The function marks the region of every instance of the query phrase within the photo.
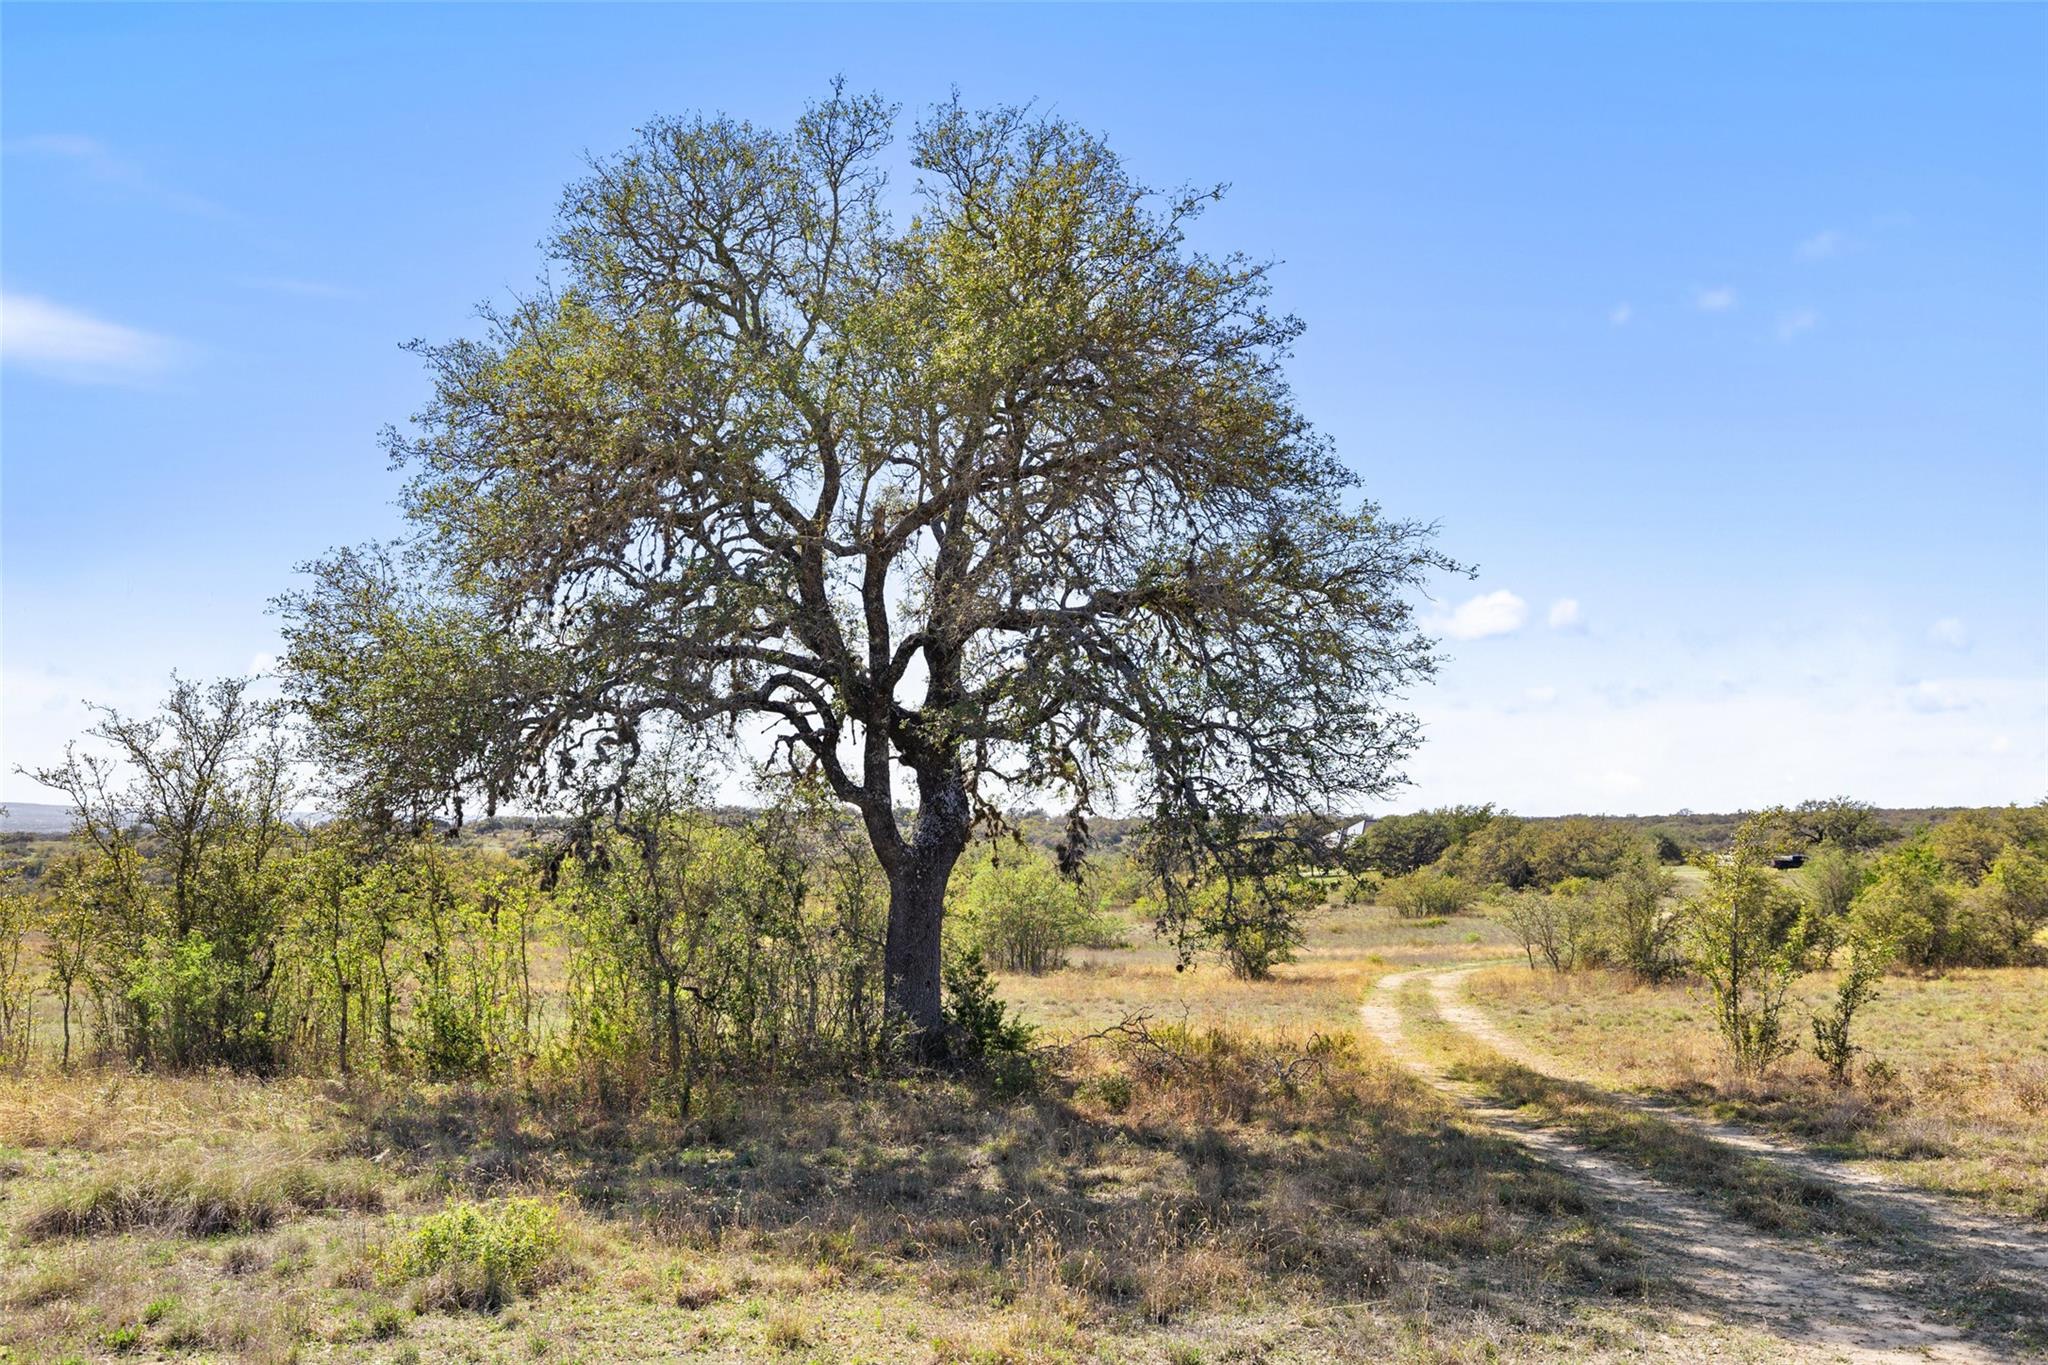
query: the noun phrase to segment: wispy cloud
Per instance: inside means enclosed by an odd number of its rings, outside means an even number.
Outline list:
[[[1928,637],[1931,641],[1958,650],[1966,649],[1971,641],[1965,624],[1960,618],[1948,617],[1936,621],[1928,628]]]
[[[1965,682],[1948,679],[1931,679],[1918,682],[1904,689],[1901,699],[1909,709],[1925,714],[1934,714],[1971,709],[1979,704],[1979,700]]]
[[[1737,296],[1732,287],[1726,286],[1700,287],[1694,292],[1694,306],[1701,311],[1714,313],[1730,311],[1737,306]]]
[[[97,138],[77,133],[49,133],[9,139],[4,143],[5,153],[53,159],[67,163],[92,180],[152,200],[181,213],[220,221],[233,220],[239,216],[232,210],[207,197],[166,184],[136,162],[120,155]]]
[[[1840,254],[1849,246],[1850,242],[1846,234],[1836,229],[1825,229],[1815,233],[1800,242],[1796,252],[1803,260],[1824,260]]]
[[[1434,622],[1434,627],[1453,639],[1473,640],[1512,633],[1525,625],[1528,613],[1527,603],[1511,591],[1499,590],[1471,598]]]
[[[1776,325],[1776,334],[1779,341],[1788,342],[1818,326],[1821,320],[1818,312],[1808,307],[1780,313]]]
[[[1548,624],[1555,629],[1565,630],[1579,628],[1582,624],[1582,613],[1580,604],[1575,598],[1561,598],[1552,603],[1547,616]]]
[[[1633,309],[1631,303],[1625,301],[1617,304],[1609,311],[1608,317],[1611,325],[1619,327],[1628,325],[1633,319]]]
[[[72,383],[122,385],[145,384],[167,373],[177,362],[180,347],[169,338],[114,322],[31,295],[0,293],[0,362]]]

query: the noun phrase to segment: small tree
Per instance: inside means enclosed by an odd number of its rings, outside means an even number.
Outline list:
[[[1845,924],[1854,901],[1870,878],[1863,861],[1850,848],[1838,843],[1827,843],[1812,856],[1807,868],[1807,879],[1815,920],[1836,929]]]
[[[1881,980],[1896,952],[1889,943],[1863,935],[1851,935],[1848,941],[1849,957],[1828,1013],[1812,1016],[1816,1056],[1827,1068],[1835,1085],[1847,1085],[1854,1057],[1859,1050],[1851,1040],[1852,1024],[1857,1013],[1876,996]]]
[[[1771,871],[1765,841],[1752,823],[1738,836],[1731,854],[1699,863],[1707,877],[1706,888],[1687,908],[1685,939],[1692,967],[1704,978],[1714,997],[1715,1020],[1737,1073],[1749,1078],[1760,1077],[1798,1045],[1784,1029],[1783,1014],[1790,987],[1803,968],[1806,950],[1797,899]]]
[[[1183,907],[1161,911],[1160,932],[1179,937],[1183,963],[1198,944],[1212,947],[1240,979],[1265,979],[1276,965],[1290,961],[1304,938],[1306,918],[1323,902],[1320,888],[1309,879],[1279,873],[1247,876],[1218,876],[1186,893]]]
[[[44,880],[49,889],[45,916],[47,981],[59,1001],[62,1051],[59,1065],[69,1070],[80,989],[92,1000],[100,997],[95,971],[103,919],[92,889],[93,866],[82,856],[73,856],[53,866]]]
[[[291,753],[282,707],[249,697],[249,679],[225,679],[206,686],[175,677],[170,695],[155,715],[134,719],[104,707],[91,734],[101,752],[68,748],[64,764],[27,774],[70,798],[78,841],[91,851],[90,885],[103,917],[95,938],[130,1057],[139,1063],[267,1068],[275,1063],[276,1019],[272,1004],[285,919],[281,856],[295,835],[287,823]]]
[[[13,868],[0,875],[0,1064],[20,1066],[29,1059],[34,1030],[33,1003],[34,982],[27,942],[37,920],[35,900],[18,885],[18,873]]]
[[[1595,964],[1603,956],[1600,941],[1600,909],[1593,884],[1581,878],[1568,878],[1548,892],[1525,891],[1508,896],[1499,917],[1517,936],[1533,970],[1539,958],[1555,972],[1564,973]]]
[[[1657,981],[1671,974],[1678,967],[1678,920],[1668,903],[1675,881],[1648,850],[1638,848],[1597,892],[1605,927],[1609,957],[1645,981]]]
[[[1974,921],[2005,962],[2020,965],[2040,961],[2048,951],[2040,941],[2041,930],[2048,925],[2048,860],[2016,844],[1999,855],[1971,896]]]

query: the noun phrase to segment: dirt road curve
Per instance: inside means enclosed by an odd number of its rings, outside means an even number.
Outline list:
[[[1497,1030],[1457,996],[1457,976],[1469,969],[1404,971],[1384,978],[1361,1012],[1365,1023],[1402,1064],[1458,1102],[1472,1118],[1514,1140],[1546,1162],[1578,1178],[1665,1275],[1699,1300],[1703,1314],[1740,1323],[1783,1340],[1790,1360],[1991,1362],[2012,1359],[2008,1354],[1978,1346],[1899,1295],[1897,1277],[1815,1242],[1765,1235],[1729,1218],[1699,1198],[1609,1160],[1489,1102],[1422,1056],[1405,1034],[1396,995],[1410,981],[1426,975],[1446,1021],[1499,1048]]]
[[[1876,1173],[1778,1141],[1755,1130],[1702,1118],[1666,1104],[1614,1092],[1601,1092],[1609,1101],[1690,1129],[1724,1145],[1768,1159],[1778,1166],[1830,1187],[1891,1224],[1910,1226],[1948,1249],[1972,1254],[2001,1269],[2037,1279],[2039,1289],[2048,1293],[2048,1229],[1962,1207],[1948,1198],[1891,1181]],[[1463,995],[1463,978],[1472,968],[1431,973],[1427,982],[1441,1020],[1515,1062],[1551,1077],[1569,1077],[1569,1069],[1507,1034]]]

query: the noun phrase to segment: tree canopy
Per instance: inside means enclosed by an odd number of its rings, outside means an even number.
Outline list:
[[[1389,790],[1417,732],[1394,699],[1436,666],[1406,599],[1430,572],[1458,568],[1432,546],[1430,526],[1384,517],[1296,406],[1282,368],[1302,324],[1270,310],[1265,263],[1195,250],[1187,231],[1221,190],[1153,192],[1092,134],[1025,109],[935,108],[909,137],[918,208],[900,228],[886,210],[884,167],[896,110],[838,89],[782,132],[723,117],[657,121],[567,189],[550,249],[558,276],[513,307],[485,310],[481,338],[415,346],[433,378],[433,399],[389,449],[412,473],[404,505],[417,534],[403,546],[342,551],[313,566],[313,586],[287,599],[290,688],[318,725],[324,758],[370,806],[417,816],[468,793],[492,801],[614,797],[654,729],[733,739],[757,729],[859,811],[892,891],[885,962],[892,1002],[913,1029],[936,1027],[942,891],[974,820],[1034,794],[1063,806],[1079,856],[1090,812],[1122,804],[1149,810],[1170,863],[1189,876],[1285,816]],[[900,818],[899,780],[916,792],[915,818]]]

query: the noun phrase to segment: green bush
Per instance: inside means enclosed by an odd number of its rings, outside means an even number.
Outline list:
[[[951,908],[951,923],[959,940],[979,951],[986,962],[999,970],[1041,974],[1061,968],[1070,949],[1103,939],[1108,931],[1104,918],[1080,883],[1062,874],[1050,858],[1038,850],[1004,848],[962,871],[964,875]]]
[[[421,1075],[435,1080],[458,1080],[485,1077],[491,1069],[489,1047],[483,1024],[475,1012],[445,990],[430,990],[414,1013],[407,1040],[414,1066]]]
[[[1401,916],[1412,919],[1442,918],[1462,913],[1475,903],[1478,895],[1471,885],[1460,878],[1437,868],[1427,868],[1386,881],[1380,898]]]
[[[427,1292],[420,1296],[424,1306],[449,1306],[494,1311],[517,1294],[531,1292],[560,1270],[564,1232],[556,1205],[533,1198],[515,1198],[488,1205],[461,1201],[421,1220],[403,1237],[384,1250],[383,1270],[391,1281],[429,1281]]]
[[[1945,878],[1943,864],[1924,847],[1907,847],[1880,860],[1869,883],[1855,896],[1850,915],[1850,933],[1869,939],[1895,944],[1902,964],[1925,970],[1938,970],[1969,960],[1971,953],[1957,911],[1959,899],[1954,885]]]
[[[1638,851],[1598,888],[1597,895],[1605,958],[1626,968],[1643,980],[1660,980],[1678,969],[1678,917],[1666,903],[1675,888],[1674,880],[1647,851]]]
[[[946,1013],[959,1059],[984,1068],[1006,1089],[1027,1090],[1036,1078],[1028,1051],[1036,1030],[1011,1014],[998,995],[987,967],[978,950],[971,947],[954,952],[945,966],[943,983],[946,997]]]
[[[1969,899],[1970,921],[1987,949],[2007,964],[2025,965],[2040,961],[2045,954],[2039,939],[2043,928],[2048,926],[2048,861],[2019,846],[2012,846],[1999,855]]]

